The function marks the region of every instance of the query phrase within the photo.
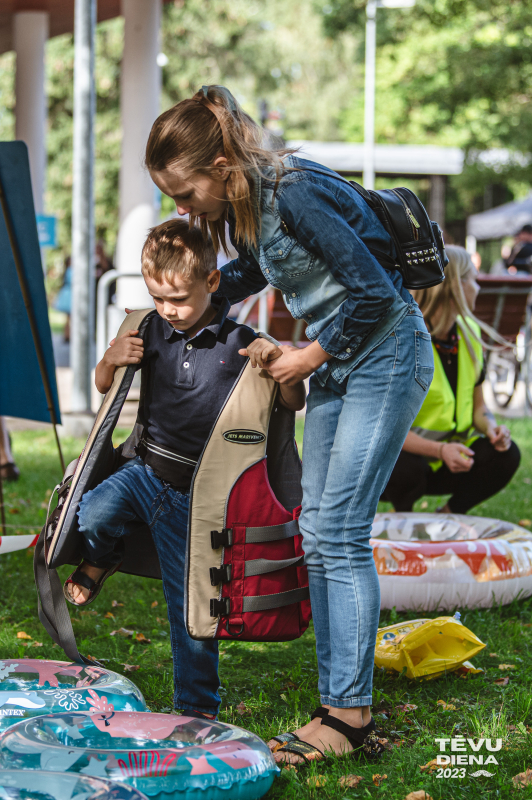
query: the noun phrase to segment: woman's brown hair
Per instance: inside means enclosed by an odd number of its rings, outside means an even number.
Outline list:
[[[226,156],[229,175],[227,182],[227,198],[234,210],[236,220],[235,233],[236,239],[239,243],[256,245],[259,220],[257,200],[254,195],[254,176],[268,166],[274,167],[278,179],[282,171],[281,156],[292,151],[283,149],[268,149],[264,143],[263,130],[243,110],[226,87],[206,85],[190,99],[182,101],[159,116],[153,125],[146,147],[145,164],[149,171],[160,171],[177,165],[183,174],[197,173],[210,174],[216,169],[213,165],[217,157]],[[191,218],[190,225],[198,224],[206,237],[209,229],[215,249],[227,251],[225,231],[226,213],[222,218],[212,223]]]

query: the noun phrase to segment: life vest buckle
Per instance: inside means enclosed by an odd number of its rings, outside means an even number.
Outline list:
[[[211,585],[215,586],[221,583],[226,583],[231,581],[232,568],[230,564],[229,565],[225,565],[219,568],[213,567],[209,569]]]
[[[215,550],[221,547],[227,547],[232,545],[233,541],[232,528],[224,528],[220,531],[211,531],[211,547]]]
[[[231,608],[230,598],[223,598],[219,599],[211,598],[210,601],[210,617],[229,616]]]

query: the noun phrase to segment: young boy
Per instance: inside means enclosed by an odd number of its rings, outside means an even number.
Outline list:
[[[229,302],[211,298],[219,286],[220,276],[212,243],[204,240],[200,230],[174,218],[152,229],[142,251],[142,273],[158,315],[151,318],[142,340],[133,330],[114,340],[96,369],[95,383],[102,395],[110,389],[117,366],[142,365],[146,390],[143,402],[144,432],[138,455],[82,498],[78,514],[82,543],[83,562],[65,583],[65,597],[75,605],[87,605],[96,597],[105,581],[121,564],[124,537],[140,524],[149,525],[159,556],[170,625],[174,667],[174,707],[201,715],[216,717],[219,708],[218,649],[217,641],[195,641],[188,636],[183,615],[185,558],[190,486],[194,468],[219,413],[242,368],[248,347],[257,337],[253,330],[227,319]],[[295,411],[305,405],[304,383],[280,387],[280,403]],[[249,353],[253,366],[283,355],[277,346],[262,338]]]

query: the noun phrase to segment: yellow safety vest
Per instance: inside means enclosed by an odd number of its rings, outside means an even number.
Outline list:
[[[410,430],[418,435],[434,441],[460,441],[469,446],[479,435],[473,429],[473,401],[474,389],[479,377],[481,366],[476,368],[462,332],[458,345],[458,366],[457,389],[455,397],[445,373],[441,359],[433,343],[434,363],[434,377],[424,402]],[[479,365],[483,363],[483,354],[481,342],[469,337]],[[442,465],[442,461],[429,459],[431,467],[436,471]],[[479,326],[470,320],[469,325],[480,338]],[[459,317],[457,323],[459,331],[463,331],[464,325],[463,319]]]

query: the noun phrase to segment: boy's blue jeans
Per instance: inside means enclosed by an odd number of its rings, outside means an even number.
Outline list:
[[[122,538],[140,524],[149,525],[159,556],[163,580],[164,593],[168,608],[174,669],[174,706],[179,709],[194,710],[217,715],[220,702],[218,671],[218,641],[196,641],[189,637],[184,623],[184,579],[189,501],[189,495],[181,493],[159,479],[152,469],[137,457],[127,463],[93,490],[84,495],[78,512],[79,526],[83,536],[82,554],[85,559],[106,568],[120,561],[123,548]]]
[[[323,387],[315,377],[311,378],[304,433],[303,460],[303,506],[300,524],[308,573],[319,669],[319,689],[322,703],[338,708],[359,707],[371,704],[374,653],[380,606],[379,583],[369,539],[379,498],[387,483],[408,432],[421,406],[432,379],[433,363],[431,340],[417,305],[413,305],[394,332],[366,356],[341,385],[330,378]]]

